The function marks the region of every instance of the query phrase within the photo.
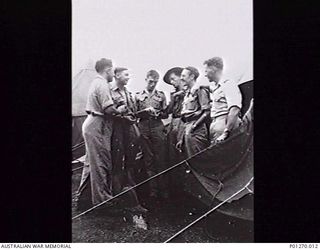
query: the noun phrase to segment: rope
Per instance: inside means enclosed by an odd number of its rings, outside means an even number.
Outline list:
[[[143,181],[123,191],[109,199],[102,202],[77,215],[73,217],[72,216],[72,220],[79,218],[81,216],[86,214],[103,205],[108,202],[112,201],[113,200],[136,188],[142,185],[159,176],[165,173],[170,171],[186,162],[194,157],[203,153],[209,149],[210,149],[215,145],[210,145],[210,146],[202,150],[195,154],[180,162],[161,172],[151,177],[150,177]]]
[[[73,151],[84,145],[86,143],[83,141],[73,146],[72,147],[72,151]]]
[[[74,172],[83,168],[83,166],[80,167],[74,168],[73,167],[72,172]]]
[[[182,229],[174,235],[165,241],[164,243],[168,243],[169,242],[178,236],[186,230],[195,224],[202,219],[207,216],[221,206],[229,200],[231,199],[244,190],[249,186],[253,179],[253,176],[248,183],[243,187],[235,193],[213,208],[211,209],[207,212]]]

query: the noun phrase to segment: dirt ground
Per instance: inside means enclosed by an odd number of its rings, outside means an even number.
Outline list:
[[[85,242],[109,243],[113,242],[122,243],[139,243],[143,242],[152,243],[160,243],[165,241],[184,227],[209,210],[206,206],[189,196],[185,195],[175,199],[161,200],[157,202],[147,200],[143,205],[150,210],[144,217],[148,227],[147,230],[137,228],[132,221],[133,214],[129,213],[118,206],[108,207],[104,205],[72,221],[72,241],[76,243]],[[210,216],[202,220],[170,242],[199,243],[210,243],[253,242],[253,223],[248,221],[233,218],[214,211]],[[72,202],[72,217],[87,209],[91,206],[89,196],[85,193],[78,203]],[[74,193],[79,185],[81,174],[81,170],[73,171],[72,182],[72,193]]]

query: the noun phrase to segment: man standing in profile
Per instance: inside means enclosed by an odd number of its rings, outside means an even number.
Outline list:
[[[155,89],[159,79],[159,73],[154,70],[148,71],[145,79],[147,84],[146,89],[140,92],[136,93],[135,99],[138,113],[140,118],[139,127],[142,138],[142,147],[144,163],[148,177],[150,177],[162,171],[166,168],[165,161],[165,147],[166,137],[164,129],[164,125],[161,119],[165,119],[169,116],[166,112],[167,107],[165,94],[161,91]],[[166,176],[162,176],[150,181],[150,197],[156,198],[161,195],[164,199],[168,197],[166,190],[167,180]]]
[[[206,122],[210,114],[210,103],[209,94],[207,88],[201,87],[197,89],[192,93],[191,89],[196,83],[196,81],[199,75],[199,71],[195,68],[190,66],[185,68],[184,68],[181,74],[181,79],[186,89],[186,93],[182,105],[182,110],[181,112],[182,120],[184,123],[184,131],[181,138],[178,143],[177,147],[182,149],[183,148],[187,158],[197,153],[208,146],[208,130],[206,124]],[[181,146],[184,144],[184,147]]]
[[[92,82],[89,90],[86,108],[88,116],[84,122],[82,128],[89,168],[91,185],[92,202],[94,205],[102,202],[112,197],[111,188],[111,171],[112,167],[111,156],[111,146],[112,120],[106,114],[119,114],[123,112],[121,109],[117,110],[113,107],[113,103],[110,92],[110,83],[114,77],[112,60],[103,58],[96,62],[95,68],[98,74]]]
[[[222,141],[228,138],[233,129],[234,129],[240,125],[241,121],[239,117],[242,104],[242,98],[240,90],[236,83],[228,79],[222,79],[223,66],[223,62],[222,58],[218,57],[214,57],[209,59],[204,62],[205,68],[205,75],[208,79],[210,83],[214,83],[215,84],[210,86],[212,99],[213,103],[211,113],[211,117],[213,120],[210,127],[210,136],[213,143]]]

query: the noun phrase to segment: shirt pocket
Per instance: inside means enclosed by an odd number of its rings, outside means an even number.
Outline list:
[[[138,96],[136,97],[137,101],[138,108],[139,106],[141,110],[142,109],[143,109],[147,107],[148,106],[147,103],[148,105],[147,96],[145,95],[141,95],[143,96]]]
[[[145,95],[138,95],[137,98],[138,101],[142,102],[148,97]]]
[[[162,109],[162,98],[160,97],[155,96],[152,98],[151,105],[152,107],[159,110]]]
[[[113,100],[116,107],[118,107],[124,104],[125,104],[125,102],[123,98],[121,96],[117,95],[118,96],[113,96]]]
[[[198,108],[197,97],[195,96],[191,96],[193,97],[189,97],[185,105],[186,105],[187,110],[196,110]]]

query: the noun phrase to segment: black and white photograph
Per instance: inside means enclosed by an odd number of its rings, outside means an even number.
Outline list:
[[[253,156],[254,152],[253,137],[254,133],[253,58],[253,2],[249,0],[226,1],[222,0],[72,0],[72,122],[72,160],[71,164],[72,178],[72,243],[81,243],[250,243],[254,242],[254,167]]]
[[[319,127],[316,122],[319,111],[318,84],[319,72],[319,10],[311,1],[297,1],[203,0],[118,0],[24,1],[2,0],[0,4],[1,60],[0,80],[4,87],[2,113],[2,162],[0,229],[0,246],[5,249],[38,248],[137,248],[169,247],[178,248],[295,249],[319,249],[319,207],[317,201],[319,194]]]

